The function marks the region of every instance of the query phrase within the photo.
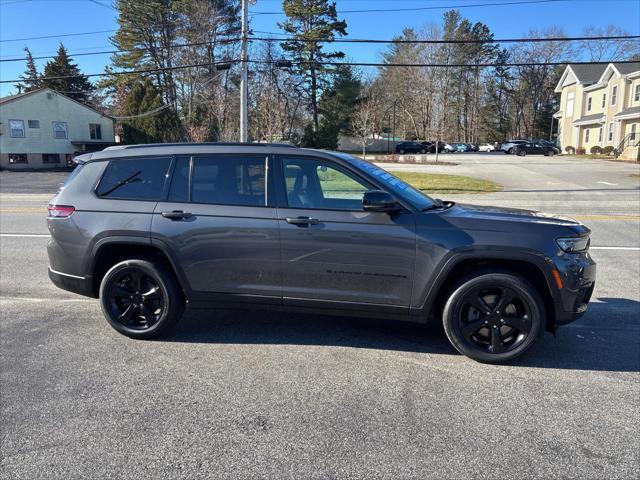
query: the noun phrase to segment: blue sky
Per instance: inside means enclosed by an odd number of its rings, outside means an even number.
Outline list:
[[[604,26],[613,24],[636,35],[640,34],[640,0],[564,0],[547,3],[471,7],[479,3],[498,3],[510,0],[337,0],[338,10],[393,8],[444,7],[439,9],[408,12],[404,11],[377,13],[346,13],[340,16],[347,20],[349,37],[387,39],[399,34],[404,27],[419,28],[428,23],[440,23],[444,11],[451,6],[466,5],[459,10],[467,19],[486,23],[497,38],[521,37],[531,28],[542,28],[554,25],[562,27],[568,35],[579,35],[585,26]],[[32,40],[5,41],[29,37],[58,35],[66,33],[113,30],[117,28],[115,11],[99,4],[111,4],[110,0],[39,0],[0,0],[0,58],[6,59],[22,55],[22,48],[27,45],[35,56],[54,54],[59,41],[63,41],[71,54],[112,48],[109,42],[109,33]],[[345,44],[340,46],[352,60],[365,62],[378,60],[382,45]],[[109,60],[109,55],[73,57],[84,73],[100,73]],[[283,19],[284,15],[251,15],[251,28],[255,30],[277,32],[277,22]],[[16,79],[24,70],[25,64],[21,62],[0,62],[0,80]],[[250,12],[281,11],[281,0],[257,0],[256,5],[250,7]],[[0,84],[0,96],[16,92],[12,84]],[[38,65],[40,70],[47,60],[39,60]]]

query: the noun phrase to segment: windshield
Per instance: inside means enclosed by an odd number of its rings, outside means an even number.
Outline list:
[[[391,192],[401,198],[404,199],[420,210],[432,207],[435,203],[434,200],[420,191],[379,167],[371,163],[347,154],[339,153],[335,154],[345,160],[346,160],[359,169],[365,171],[370,175],[377,179],[381,183]]]

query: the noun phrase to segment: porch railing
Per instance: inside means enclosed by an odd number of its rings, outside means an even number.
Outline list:
[[[635,147],[640,147],[640,138],[640,133],[633,132],[627,134],[620,143],[614,150],[613,152],[616,159],[620,156],[625,149],[630,146]],[[640,149],[636,153],[636,161],[640,161]]]

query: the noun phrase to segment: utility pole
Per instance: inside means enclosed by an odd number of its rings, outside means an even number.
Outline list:
[[[242,11],[241,18],[242,22],[241,41],[241,64],[240,113],[240,142],[248,142],[248,44],[248,4],[249,0],[242,0]]]

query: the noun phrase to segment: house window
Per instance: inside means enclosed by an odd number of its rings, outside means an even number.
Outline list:
[[[602,108],[604,109],[606,105],[606,93],[603,93],[602,98]]]
[[[9,163],[12,164],[28,163],[27,154],[9,154]]]
[[[598,138],[598,142],[601,143],[603,138],[603,127],[600,127],[599,130]]]
[[[634,102],[636,102],[640,101],[640,83],[638,84],[636,84],[635,89],[634,98]]]
[[[60,163],[60,155],[58,154],[42,154],[42,162],[48,164],[55,164]]]
[[[89,124],[90,134],[90,139],[94,140],[98,140],[102,139],[101,132],[101,125],[99,124],[95,124],[91,123]]]
[[[11,120],[10,118],[9,122],[10,136],[13,138],[25,138],[24,120]]]
[[[589,96],[587,102],[587,111],[591,111],[592,107],[592,96]]]
[[[33,129],[39,129],[40,127],[40,125],[39,120],[28,120],[28,128]]]
[[[617,93],[618,89],[617,85],[615,85],[612,87],[611,104],[612,106],[616,104],[617,98]]]
[[[585,129],[585,133],[584,138],[585,143],[588,143],[589,141],[589,134],[590,130],[589,129]]]
[[[568,117],[572,117],[573,113],[574,99],[575,94],[572,92],[568,94],[567,98],[566,111],[566,116]]]
[[[633,123],[631,127],[630,139],[632,142],[635,141],[636,137],[636,130],[637,124]]]
[[[608,128],[608,142],[612,142],[613,140],[613,122],[610,122]]]
[[[67,124],[66,122],[54,121],[53,124],[53,134],[55,139],[68,139]]]

